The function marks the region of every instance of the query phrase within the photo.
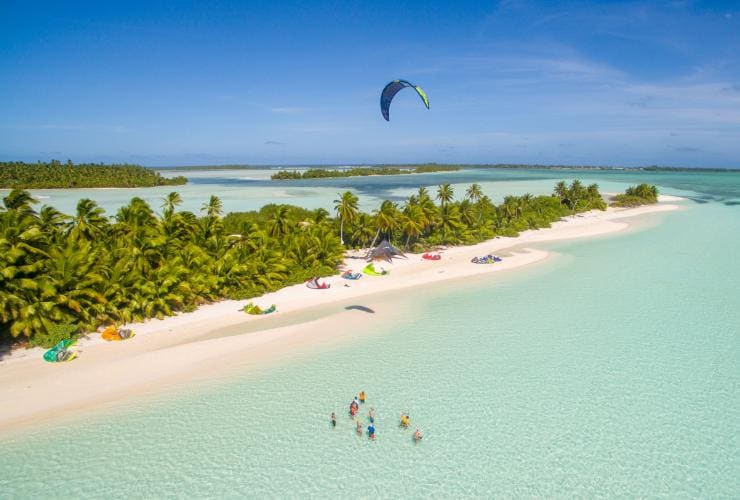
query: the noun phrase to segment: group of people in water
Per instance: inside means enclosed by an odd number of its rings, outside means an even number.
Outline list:
[[[358,416],[360,405],[365,404],[365,392],[361,391],[358,396],[354,397],[349,406],[349,416],[356,421],[356,433],[361,436],[363,433],[363,426],[361,418]],[[367,432],[369,439],[374,440],[376,436],[375,421],[375,411],[374,407],[370,407],[368,414],[368,421]],[[407,411],[400,415],[400,426],[405,429],[410,428],[410,417]],[[423,435],[418,427],[417,427],[413,435],[414,442],[419,442],[423,437]],[[331,421],[332,427],[336,427],[337,423],[336,413],[331,412]]]

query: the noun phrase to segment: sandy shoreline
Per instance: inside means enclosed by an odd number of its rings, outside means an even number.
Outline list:
[[[503,271],[530,265],[547,260],[549,252],[529,245],[551,241],[598,236],[623,230],[629,226],[628,220],[645,214],[675,210],[680,207],[666,203],[681,200],[674,197],[661,197],[660,204],[629,209],[610,209],[605,212],[590,212],[569,217],[547,229],[525,232],[515,238],[499,238],[471,246],[446,249],[440,262],[423,261],[417,254],[391,264],[376,265],[392,271],[390,275],[382,277],[363,276],[359,281],[348,283],[337,275],[326,279],[332,286],[327,290],[309,290],[303,284],[288,287],[253,300],[263,308],[276,303],[279,313],[268,316],[250,316],[239,311],[247,301],[225,301],[201,307],[196,311],[164,319],[129,325],[138,334],[134,340],[118,343],[106,343],[96,334],[78,342],[79,358],[72,363],[52,364],[43,361],[41,348],[14,352],[0,360],[0,430],[6,430],[151,390],[157,386],[188,379],[200,374],[212,372],[238,358],[244,364],[256,364],[286,354],[294,347],[354,334],[347,326],[346,315],[361,312],[344,310],[344,306],[352,304],[366,305],[374,303],[379,293]],[[472,257],[496,252],[505,256],[503,262],[492,265],[476,265],[469,262]],[[362,259],[345,258],[345,267],[359,271],[365,264]],[[320,318],[311,317],[318,309],[343,306]],[[376,318],[379,322],[394,312],[378,310]],[[285,318],[293,315],[297,323],[285,324]]]

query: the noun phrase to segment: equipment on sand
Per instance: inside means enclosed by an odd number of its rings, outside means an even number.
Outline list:
[[[501,258],[490,254],[482,257],[474,257],[471,259],[471,263],[480,264],[493,264],[497,262],[501,262],[502,260]]]
[[[441,255],[439,254],[433,254],[425,253],[422,255],[422,259],[427,260],[431,260],[436,261],[441,259]]]
[[[254,304],[250,302],[250,303],[246,304],[242,310],[246,313],[252,315],[263,315],[270,314],[276,311],[276,305],[272,304],[269,308],[263,310],[259,306]]]
[[[374,266],[371,262],[363,269],[363,273],[367,275],[374,276],[381,276],[389,274],[389,271],[385,270],[383,270],[379,272],[375,270]]]
[[[105,340],[110,341],[120,341],[129,339],[134,337],[135,333],[129,329],[117,329],[114,325],[110,325],[101,333],[101,337]]]
[[[362,274],[358,272],[352,272],[352,270],[348,270],[341,274],[341,278],[349,280],[357,280],[361,278]]]
[[[330,288],[330,285],[324,282],[319,282],[319,279],[315,277],[306,281],[306,286],[310,289],[326,289]]]
[[[48,362],[67,362],[77,358],[77,353],[69,350],[69,348],[76,343],[76,340],[70,339],[65,339],[56,344],[56,345],[44,353],[44,360]]]

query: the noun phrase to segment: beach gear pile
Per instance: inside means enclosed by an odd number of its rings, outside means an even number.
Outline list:
[[[363,273],[370,276],[381,276],[389,274],[389,271],[382,269],[379,271],[376,270],[373,263],[369,263],[363,270]]]
[[[46,362],[67,362],[76,359],[77,353],[68,349],[77,342],[72,339],[66,339],[61,341],[53,347],[44,353],[43,357]]]
[[[306,286],[310,289],[326,289],[330,288],[330,285],[324,282],[320,282],[318,278],[314,277],[306,281]]]
[[[263,310],[259,306],[254,304],[250,302],[250,303],[246,304],[242,310],[246,313],[252,315],[263,315],[270,314],[276,311],[276,305],[272,304],[269,308]]]
[[[431,260],[436,261],[441,259],[441,255],[439,254],[433,254],[425,253],[422,255],[422,259],[427,260]]]
[[[474,257],[471,259],[471,263],[480,264],[493,264],[497,262],[501,262],[502,260],[501,258],[490,254],[482,257]]]
[[[117,329],[114,325],[110,325],[101,333],[101,337],[107,341],[120,341],[129,339],[134,337],[135,333],[129,329]]]
[[[341,274],[341,278],[349,280],[357,280],[361,278],[362,274],[358,272],[352,272],[352,270],[348,270]]]

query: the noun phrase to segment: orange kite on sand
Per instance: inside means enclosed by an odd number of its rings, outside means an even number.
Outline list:
[[[102,332],[101,337],[108,341],[119,341],[129,339],[135,336],[135,334],[132,330],[126,329],[117,329],[114,325],[110,325]]]

